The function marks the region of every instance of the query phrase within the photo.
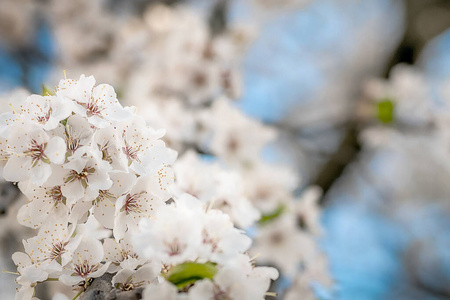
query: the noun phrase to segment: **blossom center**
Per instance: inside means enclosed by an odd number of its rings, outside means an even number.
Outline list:
[[[139,164],[140,162],[138,155],[139,151],[142,145],[139,145],[134,147],[132,146],[125,140],[125,145],[126,146],[122,147],[122,150],[128,159],[128,162],[130,166],[133,161],[137,161]]]
[[[36,140],[32,139],[30,144],[29,145],[28,150],[25,151],[24,154],[31,157],[32,161],[32,165],[35,166],[39,160],[43,160],[45,162],[49,162],[48,158],[45,155],[44,151],[46,144],[47,143],[39,144]]]
[[[210,244],[211,246],[211,252],[216,252],[218,248],[217,240],[209,236],[209,235],[204,229],[203,234],[203,241],[201,241],[205,244]]]
[[[117,288],[121,289],[123,291],[129,291],[142,286],[144,285],[144,281],[134,282],[130,277],[130,279],[123,283],[121,283],[117,284]]]
[[[52,108],[50,107],[46,114],[44,114],[39,116],[38,115],[36,119],[39,124],[45,124],[50,118],[52,112]]]
[[[89,117],[95,116],[99,116],[101,114],[102,108],[99,107],[95,101],[91,101],[93,102],[89,102],[83,106],[86,108],[86,115]]]
[[[274,245],[278,245],[284,242],[285,238],[283,234],[278,232],[275,232],[270,235],[270,242]]]
[[[110,141],[108,141],[103,145],[98,144],[99,149],[102,153],[102,160],[104,160],[111,164],[113,163],[113,160],[111,155],[109,154],[108,150],[109,144],[110,146]]]
[[[129,193],[126,197],[126,200],[123,208],[127,214],[131,213],[135,211],[140,212],[141,204],[140,206],[139,200],[140,196],[146,192],[141,192],[141,193],[130,195]]]
[[[222,291],[215,283],[213,290],[214,290],[214,300],[231,300],[231,299],[226,292]]]
[[[116,198],[107,190],[99,190],[99,194],[97,198],[97,201],[100,202],[106,199],[111,199]]]
[[[66,200],[66,197],[63,196],[61,190],[61,186],[55,186],[46,192],[46,194],[52,198],[55,202],[55,205],[61,203]]]
[[[61,259],[61,255],[66,252],[65,247],[68,243],[69,242],[59,242],[57,243],[52,245],[52,248],[50,254],[50,259],[53,260],[57,260],[59,263]]]
[[[90,274],[98,270],[99,266],[99,264],[92,265],[86,260],[84,260],[82,264],[75,265],[74,271],[80,276],[83,277],[85,277]]]
[[[235,137],[231,136],[228,141],[227,145],[227,149],[232,153],[236,153],[238,150],[240,146],[240,144],[238,140]]]
[[[88,183],[89,175],[90,175],[95,172],[95,168],[93,167],[85,167],[79,174],[76,170],[71,170],[68,177],[66,178],[65,182],[68,183],[75,181],[80,181],[82,184],[84,188],[86,188]]]
[[[73,152],[79,148],[80,144],[80,139],[76,137],[74,137],[73,133],[70,127],[70,126],[67,125],[65,129],[66,144],[68,150]]]
[[[170,257],[178,255],[181,253],[184,247],[179,243],[178,239],[176,239],[171,242],[172,243],[165,242],[166,245],[169,251],[168,250],[168,254]]]

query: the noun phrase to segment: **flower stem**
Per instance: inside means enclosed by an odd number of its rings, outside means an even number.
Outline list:
[[[82,293],[84,291],[79,291],[72,300],[76,300]]]

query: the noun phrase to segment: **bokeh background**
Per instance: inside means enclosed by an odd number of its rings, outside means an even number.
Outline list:
[[[0,0],[0,94],[11,96],[10,92],[21,93],[20,89],[41,93],[42,85],[55,86],[65,70],[73,79],[82,73],[93,74],[97,80],[112,83],[119,92],[125,79],[136,75],[134,69],[126,66],[140,53],[132,52],[139,47],[130,42],[121,51],[114,51],[130,34],[129,20],[153,20],[144,12],[157,2],[190,7],[207,20],[213,31],[242,26],[251,38],[239,53],[238,67],[240,71],[241,92],[235,104],[245,113],[277,128],[281,133],[279,140],[265,151],[265,159],[292,166],[301,175],[303,188],[313,183],[324,190],[321,200],[324,232],[319,244],[328,257],[331,274],[335,281],[333,291],[318,291],[318,298],[354,300],[397,299],[450,299],[450,155],[448,147],[436,144],[434,115],[448,106],[439,95],[442,88],[450,84],[450,1],[444,0],[194,0],[178,1],[124,0],[85,1],[53,0]],[[1,260],[3,269],[14,269],[9,260],[11,253],[20,248],[20,237],[15,232],[7,211],[19,194],[14,185],[3,183],[0,190]],[[384,98],[376,83],[388,79],[398,99]],[[0,279],[0,291],[11,290],[11,277],[5,274]],[[13,296],[5,292],[5,300]],[[406,102],[394,103],[401,98]]]

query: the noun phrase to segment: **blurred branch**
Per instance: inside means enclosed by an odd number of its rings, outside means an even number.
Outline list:
[[[91,284],[81,296],[79,300],[135,300],[142,299],[142,288],[138,288],[128,291],[121,291],[117,289],[113,289],[111,282],[114,274],[105,273],[104,275],[98,278],[95,278]]]
[[[429,41],[450,27],[450,1],[446,0],[429,0],[425,1],[421,0],[406,0],[406,17],[407,25],[403,40],[400,46],[394,56],[391,63],[402,62],[410,64],[417,60],[422,49]]]
[[[359,130],[355,123],[349,123],[346,133],[340,145],[337,150],[324,165],[314,181],[313,184],[322,188],[324,196],[326,194],[343,172],[348,165],[355,160],[361,148],[358,140]],[[323,196],[318,203],[323,204],[325,199]]]
[[[4,183],[0,183],[0,215],[2,215],[7,214],[8,208],[12,206],[13,204],[19,197],[20,192],[16,185],[13,184],[9,182],[2,182]]]
[[[209,18],[209,22],[211,33],[213,36],[221,34],[226,28],[226,22],[228,7],[228,1],[226,0],[219,0],[214,6],[211,12],[211,14]]]

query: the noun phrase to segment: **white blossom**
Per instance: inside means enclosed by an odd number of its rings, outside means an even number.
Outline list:
[[[178,207],[194,206],[197,199],[186,196],[169,205],[162,206],[156,211],[153,219],[144,219],[140,224],[140,232],[135,235],[133,241],[137,252],[144,257],[148,257],[166,264],[174,264],[196,259],[202,242],[202,218],[198,210],[190,209],[183,209]],[[155,241],[151,243],[146,243],[149,240]]]
[[[212,208],[219,209],[229,215],[233,222],[238,226],[244,228],[253,225],[260,217],[260,213],[245,196],[245,192],[242,182],[243,180],[238,173],[231,170],[227,170],[217,163],[209,163],[202,161],[193,151],[187,151],[174,165],[176,180],[176,189],[180,189],[183,192],[188,193],[197,197],[204,203],[210,203]]]
[[[250,164],[259,158],[263,147],[269,142],[274,140],[276,133],[272,128],[263,125],[255,120],[251,119],[245,115],[223,98],[221,98],[213,103],[210,109],[203,111],[200,119],[202,124],[205,129],[205,138],[204,145],[214,154],[232,163]]]
[[[294,214],[290,212],[286,212],[271,222],[260,228],[254,240],[254,245],[251,250],[254,255],[259,254],[257,261],[264,263],[270,263],[276,266],[284,273],[289,276],[293,276],[300,267],[300,263],[306,260],[312,255],[317,252],[316,245],[314,238],[310,233],[301,230],[298,226]]]
[[[161,299],[170,300],[182,300],[179,298],[181,298],[176,287],[172,284],[164,280],[162,282],[158,283],[152,282],[154,283],[152,283],[146,287],[143,293],[143,299],[146,300],[157,300]]]
[[[298,175],[290,169],[283,166],[260,162],[243,171],[244,183],[244,188],[248,197],[256,208],[264,214],[268,214],[272,213],[283,205],[287,205],[293,198],[293,194],[300,181]]]
[[[84,201],[91,201],[98,197],[100,190],[107,190],[112,186],[112,182],[109,177],[108,172],[112,169],[108,162],[102,160],[99,152],[81,152],[81,148],[77,153],[70,157],[68,162],[63,165],[63,167],[66,171],[64,177],[64,184],[61,188],[62,194],[66,197],[68,202],[73,203],[81,199]]]
[[[164,201],[151,193],[147,188],[148,177],[143,176],[138,179],[128,194],[120,197],[116,203],[116,209],[114,223],[114,228],[113,230],[116,240],[122,239],[126,231],[133,231],[137,229],[142,218],[143,219],[147,219],[152,218],[155,212],[161,207],[165,205]]]
[[[56,217],[62,219],[64,219],[68,217],[70,209],[66,204],[66,198],[61,191],[61,185],[49,186],[37,186],[28,181],[24,182],[19,182],[20,191],[31,201],[22,206],[18,213],[18,220],[20,224],[33,228],[37,228],[46,223],[49,216]]]
[[[21,275],[18,280],[19,283],[26,286],[30,284],[47,280],[47,278],[59,276],[64,266],[71,261],[73,252],[80,242],[80,237],[71,238],[74,228],[73,226],[68,227],[67,222],[60,219],[51,218],[49,222],[41,228],[38,235],[29,239],[23,241],[25,253],[21,253],[17,252],[13,257],[16,264]]]
[[[112,86],[105,84],[95,86],[95,80],[93,76],[87,77],[81,75],[79,80],[71,80],[69,79],[61,80],[56,90],[57,95],[66,99],[72,100],[74,112],[87,118],[88,122],[97,127],[102,128],[106,127],[115,121],[124,121],[132,117],[129,110],[124,109],[117,100],[116,95]]]
[[[328,271],[328,263],[327,259],[324,254],[319,253],[307,261],[304,265],[302,272],[298,273],[295,277],[293,283],[290,287],[285,296],[287,300],[295,300],[301,297],[307,300],[313,300],[318,299],[313,289],[312,284],[319,284],[325,287],[331,287],[333,281]]]
[[[22,119],[29,121],[45,130],[51,130],[56,128],[61,121],[69,117],[72,113],[73,107],[71,102],[60,97],[48,95],[43,96],[39,95],[30,95],[18,108]]]
[[[102,276],[106,271],[110,263],[101,264],[104,256],[103,248],[101,242],[91,237],[84,237],[73,254],[73,260],[65,269],[63,274],[59,278],[60,281],[67,285],[75,285],[90,278],[94,278]]]
[[[147,259],[139,257],[135,251],[130,241],[130,236],[128,235],[122,239],[118,242],[114,239],[110,238],[104,239],[103,246],[105,255],[104,260],[111,263],[109,267],[108,272],[115,272],[121,269],[128,269],[135,270],[138,266],[143,265],[147,262]]]
[[[60,164],[64,163],[66,149],[64,141],[61,137],[49,135],[42,129],[26,125],[25,126],[17,125],[12,128],[6,141],[11,152],[3,171],[3,176],[6,180],[16,182],[30,179],[34,184],[41,185],[51,176],[51,163]]]
[[[247,256],[241,255],[230,261],[227,265],[220,267],[218,272],[213,279],[213,282],[207,279],[196,283],[189,291],[189,299],[209,300],[213,299],[222,298],[236,300],[241,299],[245,300],[260,299],[265,299],[265,294],[270,285],[270,281],[278,278],[278,273],[275,268],[261,267],[252,268]]]
[[[157,276],[161,269],[157,266],[148,264],[143,266],[136,270],[128,269],[122,269],[113,277],[112,281],[112,285],[117,289],[123,291],[127,291],[135,289],[140,287],[144,287],[148,285],[155,280],[157,280]]]
[[[398,122],[413,126],[421,125],[425,125],[431,122],[434,116],[434,105],[432,99],[431,88],[427,83],[424,75],[416,69],[412,67],[404,65],[397,65],[391,71],[389,80],[373,79],[367,82],[365,90],[368,97],[376,102],[391,101],[394,106],[393,110],[394,120]]]
[[[171,165],[176,158],[177,154],[176,152],[166,147],[164,142],[159,139],[165,134],[165,130],[155,130],[146,126],[144,119],[141,117],[135,115],[131,121],[118,123],[117,129],[122,136],[122,141],[121,148],[127,159],[129,168],[139,175],[144,175],[152,172],[166,164]]]

